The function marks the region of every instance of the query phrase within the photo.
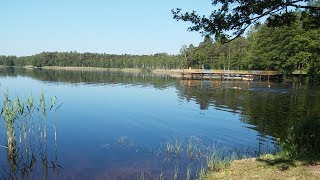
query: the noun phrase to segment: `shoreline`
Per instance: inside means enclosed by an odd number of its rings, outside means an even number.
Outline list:
[[[129,68],[124,69],[112,68],[108,68],[92,67],[69,67],[53,66],[45,66],[40,68],[40,69],[53,70],[59,70],[76,71],[115,71],[132,72],[141,72],[141,69]],[[36,69],[38,68],[36,67],[30,67]]]
[[[45,67],[41,67],[41,69],[52,70],[58,70],[75,71],[119,71],[129,73],[137,73],[145,71],[143,69],[135,68],[122,68],[124,69],[118,68],[109,68],[91,67],[70,67],[52,66],[43,66]],[[165,69],[154,69],[149,71],[156,74],[170,74],[174,71],[173,70]],[[24,66],[24,68],[30,68],[37,69],[36,67],[30,66]]]
[[[313,162],[313,163],[301,160],[289,159],[279,156],[270,154],[266,154],[256,158],[247,158],[235,160],[231,161],[226,167],[218,171],[207,170],[201,179],[209,180],[214,179],[280,179],[320,179],[320,172],[319,174],[320,166],[320,162],[318,161]]]
[[[176,69],[157,69],[147,70],[136,68],[110,68],[90,67],[68,67],[56,66],[52,66],[36,67],[28,65],[29,66],[8,66],[0,65],[0,68],[5,68],[9,67],[18,68],[31,69],[29,70],[36,69],[55,70],[75,71],[98,71],[96,72],[103,71],[107,71],[114,72],[119,71],[117,72],[133,73],[137,73],[146,71],[159,75],[170,75],[171,77],[175,77],[179,78],[180,77],[177,73],[181,71],[182,70]]]
[[[273,71],[243,70],[227,70],[223,76],[224,70],[214,70],[192,69],[150,69],[150,70],[135,68],[112,68],[90,67],[71,67],[55,66],[51,66],[35,67],[31,65],[23,66],[8,66],[0,65],[0,68],[12,67],[15,68],[23,68],[31,70],[34,69],[56,70],[75,71],[93,71],[100,72],[104,71],[107,72],[116,72],[133,73],[148,72],[152,73],[156,75],[167,75],[173,78],[178,78],[186,80],[209,80],[213,79],[228,80],[251,81],[255,80],[258,76],[251,73],[257,72],[261,72],[260,79],[261,82],[261,76],[265,76],[269,81],[269,76],[273,76]],[[253,74],[251,75],[245,75],[247,74]],[[207,74],[212,73],[214,74]]]
[[[16,68],[35,69],[55,70],[77,71],[120,71],[130,73],[130,72],[135,73],[143,72],[145,71],[149,71],[156,74],[164,74],[169,75],[179,70],[175,69],[159,69],[147,70],[136,68],[110,68],[92,67],[72,67],[54,66],[50,66],[36,67],[28,65],[26,66],[8,66],[0,65],[0,68],[6,68],[11,67]]]

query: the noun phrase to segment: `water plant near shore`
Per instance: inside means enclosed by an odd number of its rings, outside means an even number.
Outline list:
[[[244,158],[259,157],[260,151],[267,153],[272,152],[268,149],[261,149],[257,152],[256,148],[248,148],[240,149],[232,148],[228,148],[217,142],[210,146],[207,145],[208,141],[204,141],[200,138],[193,136],[186,138],[173,138],[166,141],[165,146],[159,145],[159,147],[146,147],[135,144],[134,148],[127,145],[135,141],[127,136],[121,136],[115,139],[115,143],[108,143],[108,148],[103,148],[106,150],[115,151],[118,147],[121,152],[125,147],[126,149],[127,157],[131,153],[134,158],[141,156],[142,159],[147,156],[151,155],[154,163],[158,164],[160,171],[157,169],[149,169],[147,174],[141,172],[146,172],[145,169],[142,171],[137,170],[137,179],[143,178],[148,179],[152,178],[155,179],[202,179],[206,176],[208,172],[218,172],[228,168],[233,161]],[[139,151],[134,150],[139,148]]]
[[[206,156],[207,168],[210,171],[219,171],[224,168],[228,166],[233,159],[237,159],[234,157],[226,154],[225,155],[223,150],[218,151],[213,149],[210,155]]]
[[[191,168],[192,164],[190,164],[187,169],[186,174],[186,180],[190,180],[192,171],[191,172]]]
[[[15,122],[17,118],[17,105],[10,100],[7,94],[5,94],[4,97],[3,103],[3,107],[1,113],[3,115],[5,123],[7,139],[7,146],[6,146],[8,150],[9,151],[13,152],[15,147],[16,141],[14,128]]]
[[[53,160],[48,160],[47,126],[48,128],[47,119],[48,113],[57,111],[60,108],[61,104],[56,107],[56,97],[51,98],[51,103],[48,107],[45,98],[44,93],[41,93],[38,104],[37,104],[32,96],[23,101],[18,97],[14,99],[10,99],[8,93],[4,93],[3,106],[1,112],[1,117],[3,120],[6,134],[7,144],[3,146],[7,152],[7,160],[9,165],[9,169],[3,168],[2,175],[4,179],[17,179],[20,173],[21,178],[25,178],[29,173],[33,172],[36,167],[36,163],[39,159],[42,162],[43,170],[48,171],[48,168],[56,169],[58,168],[62,168],[57,162],[57,154]],[[55,120],[53,124],[54,134],[53,146],[56,146],[56,125]]]
[[[182,151],[183,150],[182,147],[182,143],[176,138],[174,142],[168,142],[166,146],[166,150],[167,154],[172,154],[179,155]]]
[[[177,163],[174,168],[173,179],[173,180],[177,180],[178,178],[178,176],[179,168]]]

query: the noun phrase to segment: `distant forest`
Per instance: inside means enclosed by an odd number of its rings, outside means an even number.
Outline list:
[[[232,70],[277,70],[289,76],[293,71],[298,70],[305,72],[310,76],[319,77],[320,72],[320,29],[316,27],[308,26],[308,17],[300,17],[292,24],[279,27],[269,27],[265,24],[252,27],[245,37],[239,37],[231,41],[227,39],[217,39],[213,40],[210,36],[205,36],[203,41],[198,46],[190,45],[183,45],[178,55],[169,55],[165,53],[160,53],[152,55],[120,55],[89,53],[67,52],[44,52],[35,55],[19,57],[13,56],[0,56],[0,65],[11,66],[22,66],[31,65],[36,67],[51,66],[91,67],[116,68],[166,69],[183,68],[227,69]]]
[[[74,67],[91,67],[114,68],[134,68],[157,69],[170,69],[179,67],[180,60],[180,56],[176,55],[169,55],[165,53],[161,53],[153,55],[130,55],[126,54],[122,55],[107,54],[91,53],[65,52],[42,52],[42,53],[31,56],[18,57],[14,56],[0,56],[0,64],[8,66],[22,66],[31,65],[36,67],[51,66]]]

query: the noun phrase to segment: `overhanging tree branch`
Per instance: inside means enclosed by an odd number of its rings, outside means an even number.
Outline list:
[[[318,11],[320,11],[320,7],[309,6],[305,6],[293,4],[288,5],[293,7],[307,9],[312,9]]]
[[[181,9],[172,10],[173,16],[174,19],[190,22],[194,25],[188,28],[188,30],[193,31],[198,31],[204,35],[214,35],[218,39],[221,37],[230,37],[233,39],[243,34],[250,25],[259,23],[263,17],[267,17],[270,22],[272,21],[272,26],[280,26],[284,24],[290,25],[296,18],[293,12],[297,9],[307,12],[310,11],[320,11],[320,6],[310,4],[311,1],[301,0],[289,1],[291,0],[265,0],[267,1],[259,0],[213,0],[212,5],[220,7],[220,8],[215,10],[208,16],[200,16],[195,11],[183,13],[181,13]],[[288,7],[292,7],[289,10]]]

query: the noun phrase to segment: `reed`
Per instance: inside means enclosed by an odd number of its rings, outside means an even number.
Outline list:
[[[200,180],[204,179],[204,178],[206,175],[206,170],[207,172],[206,168],[205,168],[202,166],[201,165],[200,172],[198,174],[198,180]]]
[[[186,174],[186,180],[190,180],[191,176],[191,172],[192,174],[191,169],[192,164],[190,164],[187,169]]]
[[[116,140],[115,145],[120,146],[132,147],[136,145],[135,144],[134,141],[130,138],[126,136],[121,136],[117,139]]]
[[[7,143],[4,147],[6,148],[8,161],[10,168],[9,172],[7,172],[9,179],[21,179],[16,176],[18,173],[23,178],[30,172],[32,172],[36,165],[38,154],[40,157],[44,169],[48,169],[49,163],[47,156],[46,144],[47,136],[47,113],[50,111],[56,111],[61,105],[56,108],[56,96],[51,101],[50,109],[48,109],[44,94],[41,94],[37,104],[32,96],[23,101],[18,97],[14,99],[10,99],[8,93],[4,93],[3,104],[1,112],[1,117],[4,121]],[[54,128],[55,140],[56,138],[56,129],[54,123]],[[35,139],[39,139],[39,143],[35,143]],[[52,160],[50,164],[54,165],[55,161]]]
[[[193,136],[191,136],[188,141],[186,149],[187,155],[189,159],[196,158],[200,158],[198,157],[202,156],[202,152],[200,146],[200,139]]]
[[[137,179],[141,180],[145,180],[145,177],[144,172],[141,172],[139,178]]]
[[[207,167],[209,171],[219,171],[227,167],[234,159],[234,157],[227,154],[226,153],[223,149],[221,150],[215,150],[213,146],[213,149],[210,155],[206,157],[207,161]]]
[[[167,154],[174,154],[179,155],[182,151],[183,150],[182,143],[178,141],[177,137],[173,143],[172,142],[168,142],[166,146],[166,150]]]
[[[4,94],[3,107],[1,113],[5,122],[7,139],[7,150],[13,152],[15,147],[16,142],[15,131],[15,123],[17,119],[18,113],[16,107],[16,103],[13,103],[9,98],[7,93]],[[20,111],[20,108],[19,109]]]
[[[159,176],[159,180],[164,180],[164,172],[161,172]]]
[[[220,171],[226,168],[230,165],[233,160],[249,157],[257,157],[261,153],[260,149],[258,153],[249,149],[245,150],[236,149],[232,148],[228,149],[225,147],[220,147],[219,142],[210,147],[203,144],[201,139],[193,136],[190,137],[180,141],[176,138],[170,140],[166,142],[164,147],[161,143],[159,147],[153,147],[147,150],[149,153],[157,157],[162,163],[166,163],[164,168],[169,168],[167,174],[161,171],[155,178],[162,180],[167,178],[172,179],[202,179],[206,178],[207,172],[215,172]],[[125,136],[120,136],[116,141],[116,143],[114,143],[115,147],[129,148],[131,147],[126,145],[134,141]],[[243,157],[243,154],[248,155]],[[179,169],[181,173],[179,175]],[[172,163],[174,164],[172,168]],[[139,174],[137,176],[139,179]]]
[[[179,171],[178,164],[176,164],[174,169],[173,180],[177,180],[178,178],[178,173]]]

